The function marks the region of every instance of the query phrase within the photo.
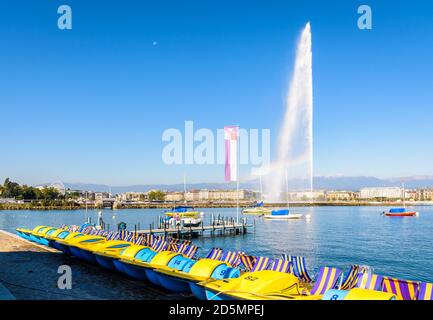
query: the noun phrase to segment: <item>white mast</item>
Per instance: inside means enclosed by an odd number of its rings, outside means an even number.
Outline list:
[[[237,176],[236,174],[237,182],[236,180],[237,186],[237,194],[236,199],[237,197],[236,210],[236,222],[239,223],[239,174],[240,176],[239,167],[239,156],[240,152],[239,147],[239,138],[240,134],[239,130],[239,126],[236,127],[238,127],[236,139],[236,156]]]
[[[87,223],[88,217],[88,191],[86,191],[85,194],[85,215],[86,219],[85,223]]]
[[[289,199],[288,184],[287,169],[286,167],[285,169],[285,177],[286,193],[286,199],[287,207],[289,207]]]
[[[259,176],[260,188],[260,196],[262,202],[263,200],[263,195],[262,180],[262,175],[261,172]]]
[[[186,176],[185,172],[183,176],[184,188],[184,204],[188,203],[187,202],[186,197]]]

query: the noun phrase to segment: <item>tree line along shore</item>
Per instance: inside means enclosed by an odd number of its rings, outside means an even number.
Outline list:
[[[68,202],[58,201],[50,201],[48,202],[16,203],[0,203],[0,210],[80,210],[85,209],[86,205]],[[176,203],[156,203],[134,204],[125,204],[119,207],[113,208],[117,210],[128,209],[168,209],[172,208],[176,205],[186,205],[198,208],[236,208],[237,204],[234,202],[200,202],[198,203]],[[376,202],[353,201],[349,202],[304,202],[290,203],[289,207],[308,207],[331,206],[401,206],[401,203],[397,202],[384,202],[380,203]],[[288,207],[286,203],[271,203],[265,205],[265,207],[274,208]],[[88,210],[97,209],[114,209],[111,207],[100,205],[92,205],[87,207]],[[239,204],[240,208],[251,207],[254,203],[243,203]],[[412,205],[424,205],[415,203]]]
[[[63,210],[96,209],[110,208],[115,209],[139,209],[156,208],[169,209],[177,205],[187,205],[199,208],[235,208],[238,202],[234,200],[216,200],[170,201],[165,198],[165,193],[159,190],[149,191],[147,200],[141,199],[141,201],[126,202],[109,199],[98,201],[83,201],[82,196],[82,192],[68,190],[68,192],[61,193],[56,188],[44,186],[40,187],[34,187],[25,185],[21,185],[6,178],[2,186],[0,184],[0,210]],[[292,201],[289,203],[266,203],[265,207],[288,207],[331,206],[397,206],[402,205],[401,201],[390,200],[372,201],[352,199],[354,200],[310,200]],[[256,204],[256,199],[240,199],[239,204],[240,208],[250,207]],[[408,204],[412,205],[432,204],[415,201]]]

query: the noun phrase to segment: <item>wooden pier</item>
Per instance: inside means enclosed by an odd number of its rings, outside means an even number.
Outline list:
[[[137,230],[136,232],[140,234],[154,234],[161,235],[170,236],[178,238],[190,238],[208,235],[212,237],[217,236],[239,235],[247,233],[249,228],[255,228],[255,224],[239,223],[232,221],[223,221],[218,223],[214,223],[210,225],[191,226],[163,227],[158,228],[154,229],[151,224],[150,229],[144,230]]]

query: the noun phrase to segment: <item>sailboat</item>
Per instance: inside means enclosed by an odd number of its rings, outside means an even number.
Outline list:
[[[260,193],[262,200],[259,202],[258,202],[252,206],[247,208],[244,208],[242,211],[243,214],[250,214],[259,215],[268,214],[272,212],[272,209],[264,207],[262,184],[262,180],[261,175],[259,176],[260,180]]]
[[[293,219],[298,219],[302,217],[304,215],[296,213],[292,213],[287,209],[281,209],[279,210],[272,210],[270,214],[265,214],[264,217],[266,219],[282,220]],[[286,197],[287,207],[289,207],[289,199],[288,186],[287,169],[285,173],[286,191]]]
[[[419,214],[419,212],[413,211],[408,211],[406,207],[405,198],[405,190],[404,183],[402,183],[403,201],[403,207],[401,208],[391,208],[390,210],[386,211],[385,210],[382,214],[389,217],[401,217],[418,216]]]
[[[272,209],[268,208],[265,208],[264,205],[263,201],[262,201],[248,208],[244,208],[242,212],[244,213],[242,214],[252,214],[259,215],[268,214],[272,212]]]
[[[176,206],[176,201],[170,211],[164,211],[165,217],[164,221],[170,224],[181,225],[194,227],[198,226],[203,222],[204,212],[200,212],[195,210],[193,206],[188,206],[185,196],[186,194],[186,176],[185,173],[183,178],[184,190],[184,205]]]

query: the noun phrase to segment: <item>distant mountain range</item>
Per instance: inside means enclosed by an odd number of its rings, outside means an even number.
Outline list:
[[[331,190],[350,190],[355,191],[365,187],[384,187],[401,186],[402,180],[405,184],[406,188],[416,188],[433,187],[433,176],[416,176],[397,178],[381,179],[374,177],[346,177],[342,176],[334,177],[314,177],[314,189]],[[111,191],[114,194],[126,192],[144,192],[154,189],[170,191],[184,191],[184,184],[145,184],[143,185],[117,186],[111,186]],[[64,183],[65,187],[74,190],[85,190],[99,192],[109,192],[110,186],[101,184],[69,183]],[[233,189],[235,184],[221,183],[191,183],[186,186],[187,190],[200,189]],[[244,189],[259,190],[259,180],[252,180],[240,183],[240,188]],[[290,189],[298,189],[305,184],[300,181],[292,181],[289,182]]]

